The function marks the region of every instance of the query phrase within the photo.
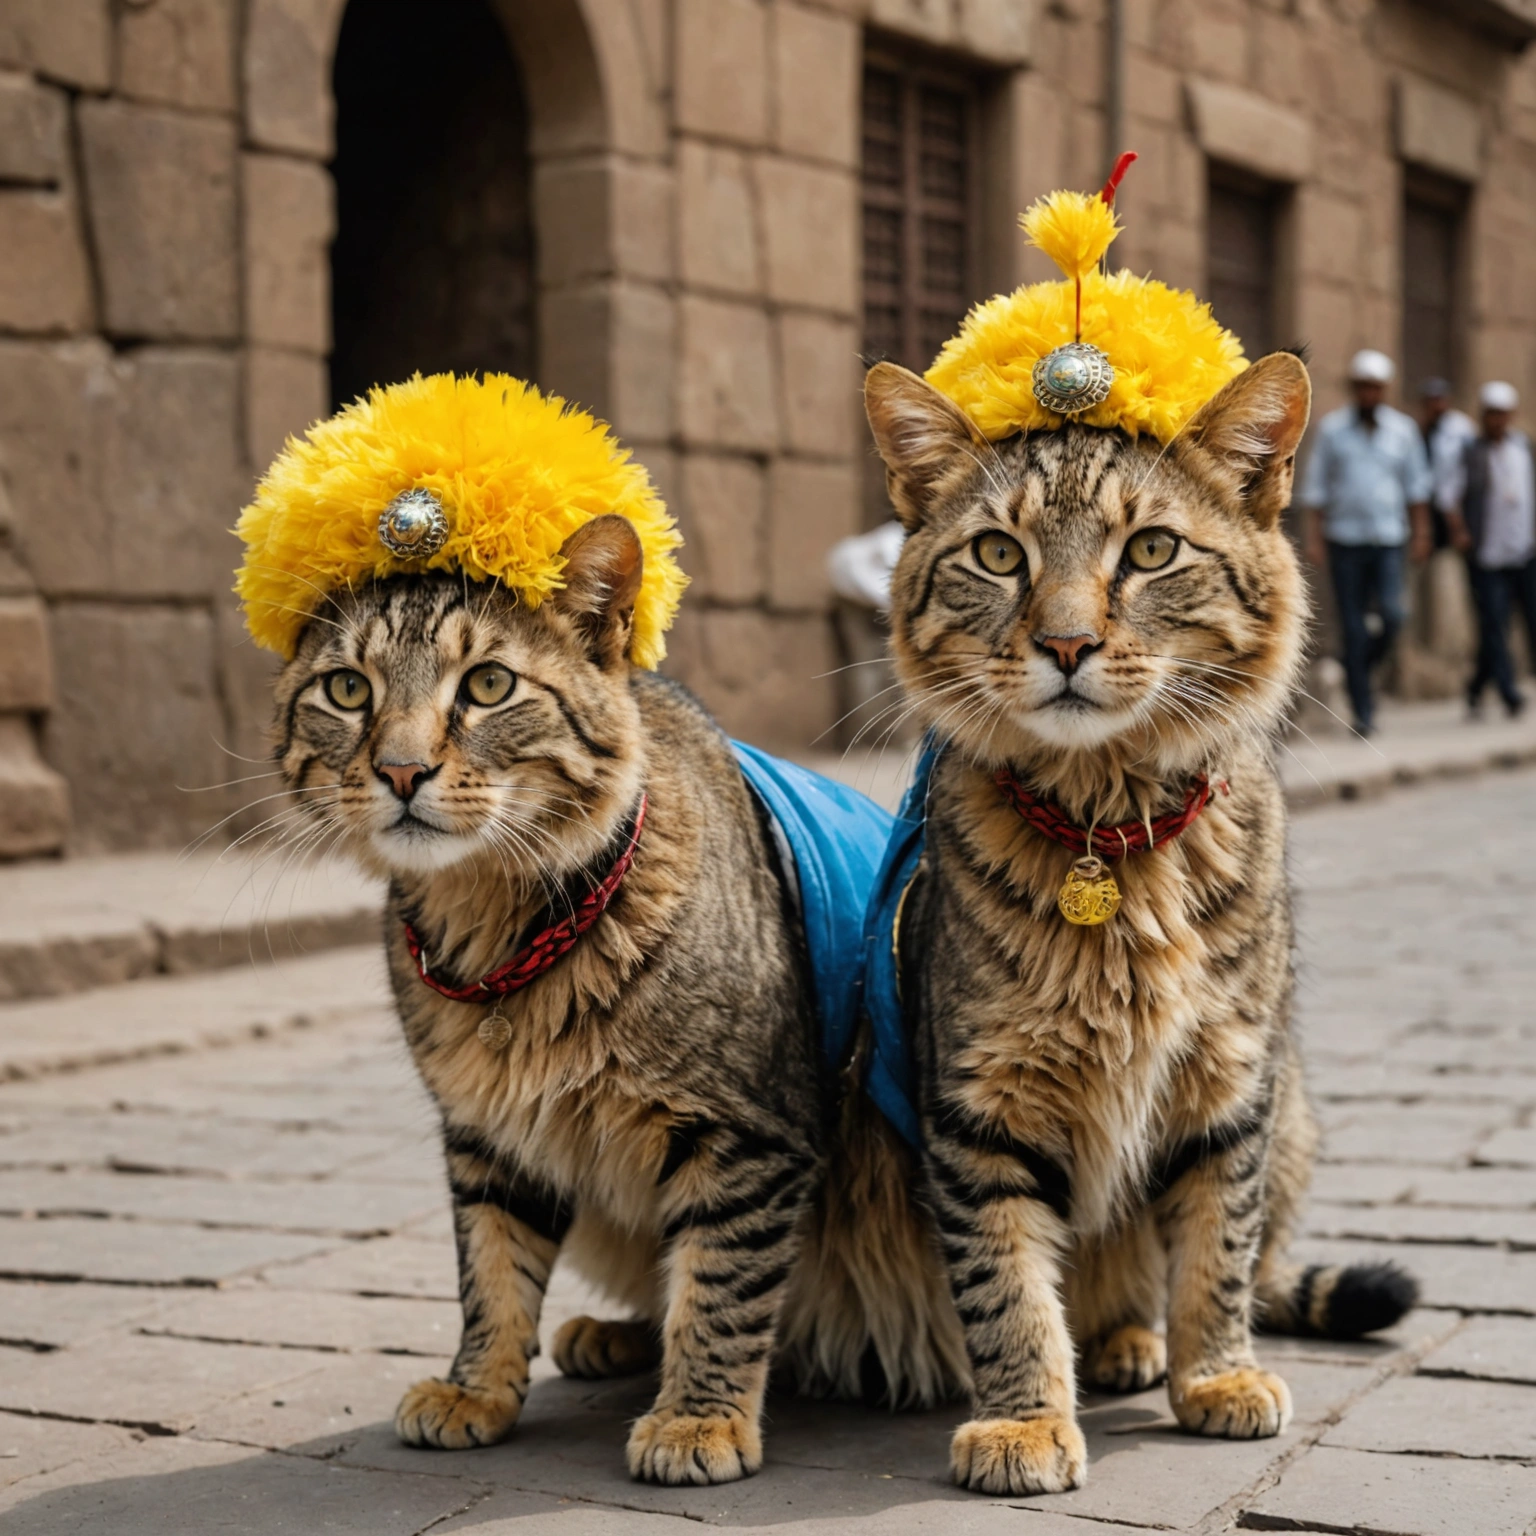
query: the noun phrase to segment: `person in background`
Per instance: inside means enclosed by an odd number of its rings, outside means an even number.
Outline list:
[[[1426,558],[1431,546],[1429,503],[1432,487],[1429,463],[1419,428],[1412,418],[1384,403],[1394,369],[1390,358],[1375,350],[1362,350],[1350,361],[1349,382],[1354,402],[1323,417],[1302,484],[1303,548],[1309,560],[1330,570],[1343,638],[1343,660],[1357,734],[1368,736],[1374,727],[1373,669],[1391,653],[1405,618],[1405,552],[1417,561]]]
[[[1465,449],[1478,435],[1478,429],[1471,417],[1451,404],[1451,387],[1446,379],[1431,376],[1421,386],[1420,427],[1429,459],[1433,484],[1430,512],[1433,550],[1447,549],[1451,543],[1447,518],[1455,508],[1454,484],[1461,471]]]
[[[1450,485],[1454,508],[1447,518],[1452,542],[1466,556],[1479,633],[1475,670],[1466,690],[1470,713],[1477,716],[1487,684],[1494,683],[1511,717],[1522,711],[1524,700],[1516,685],[1508,633],[1512,606],[1521,609],[1532,656],[1536,658],[1536,480],[1529,437],[1512,425],[1520,401],[1515,387],[1504,381],[1486,383],[1480,392],[1483,431],[1466,449]]]

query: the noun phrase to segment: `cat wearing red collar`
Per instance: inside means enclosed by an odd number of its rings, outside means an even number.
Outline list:
[[[727,740],[687,692],[630,660],[644,551],[629,520],[610,514],[585,522],[560,546],[561,587],[535,608],[506,586],[446,572],[399,573],[327,593],[277,681],[277,761],[293,794],[297,841],[341,848],[390,881],[385,937],[394,995],[411,1055],[441,1115],[465,1315],[463,1337],[448,1377],[416,1383],[400,1402],[395,1428],[410,1445],[461,1448],[491,1444],[512,1432],[527,1394],[543,1296],[557,1253],[632,1315],[628,1321],[571,1320],[554,1337],[553,1358],[566,1375],[604,1378],[661,1366],[658,1398],[628,1439],[631,1474],[664,1484],[724,1482],[757,1471],[762,1461],[761,1406],[771,1361],[781,1359],[810,1390],[857,1394],[865,1342],[885,1361],[892,1393],[924,1397],[962,1369],[958,1332],[943,1312],[943,1280],[906,1213],[905,1193],[875,1145],[859,1164],[870,1185],[841,1248],[818,1202],[837,1120],[838,1064],[822,1060],[804,949],[769,829]],[[858,1301],[889,1275],[889,1315],[871,1323]]]
[[[941,741],[927,794],[926,853],[901,909],[902,994],[913,1036],[926,1188],[970,1362],[972,1415],[952,1439],[952,1471],[960,1484],[993,1494],[1063,1491],[1084,1481],[1085,1443],[1075,1418],[1077,1368],[1098,1389],[1142,1390],[1166,1374],[1174,1415],[1187,1430],[1242,1439],[1278,1434],[1292,1412],[1286,1383],[1256,1362],[1249,1328],[1349,1337],[1392,1324],[1414,1300],[1414,1283],[1394,1268],[1301,1270],[1284,1257],[1317,1146],[1290,1023],[1293,939],[1285,865],[1286,815],[1270,752],[1301,667],[1307,600],[1282,519],[1311,397],[1300,359],[1276,353],[1238,374],[1169,442],[1075,424],[988,440],[948,397],[894,364],[876,364],[866,379],[867,410],[907,539],[893,579],[891,614],[895,662],[916,717]]]

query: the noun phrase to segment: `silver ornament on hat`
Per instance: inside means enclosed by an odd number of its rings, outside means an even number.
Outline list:
[[[1058,347],[1038,360],[1032,372],[1033,393],[1039,404],[1047,410],[1063,415],[1078,414],[1103,402],[1109,394],[1116,373],[1106,354],[1091,344],[1075,341]]]
[[[390,552],[403,559],[427,557],[436,552],[446,540],[449,532],[448,520],[439,497],[430,490],[418,488],[403,492],[392,500],[380,515],[378,526],[378,538]]]

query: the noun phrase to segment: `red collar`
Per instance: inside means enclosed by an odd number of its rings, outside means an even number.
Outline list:
[[[458,1002],[486,1004],[525,988],[555,965],[597,920],[611,902],[630,867],[640,839],[648,802],[643,793],[636,811],[617,839],[622,845],[604,877],[593,885],[588,875],[582,879],[587,888],[580,898],[573,892],[558,905],[567,915],[557,920],[554,903],[546,907],[523,931],[533,933],[510,958],[476,981],[461,986],[442,979],[429,966],[421,938],[409,920],[403,923],[406,944],[422,981],[442,996]]]
[[[1093,853],[1107,860],[1154,848],[1179,836],[1197,819],[1211,797],[1212,786],[1206,775],[1198,775],[1192,782],[1181,809],[1155,818],[1151,822],[1133,821],[1093,829],[1091,844],[1089,831],[1074,825],[1059,806],[1034,794],[1008,770],[1004,769],[995,774],[995,782],[1010,800],[1019,815],[1038,832],[1078,854]],[[1228,790],[1224,781],[1219,784],[1225,794]]]

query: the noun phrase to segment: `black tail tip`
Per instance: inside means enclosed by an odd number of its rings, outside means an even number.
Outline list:
[[[1328,1297],[1326,1335],[1336,1339],[1354,1339],[1391,1326],[1401,1319],[1419,1300],[1419,1286],[1415,1277],[1393,1262],[1348,1266],[1341,1271]]]

